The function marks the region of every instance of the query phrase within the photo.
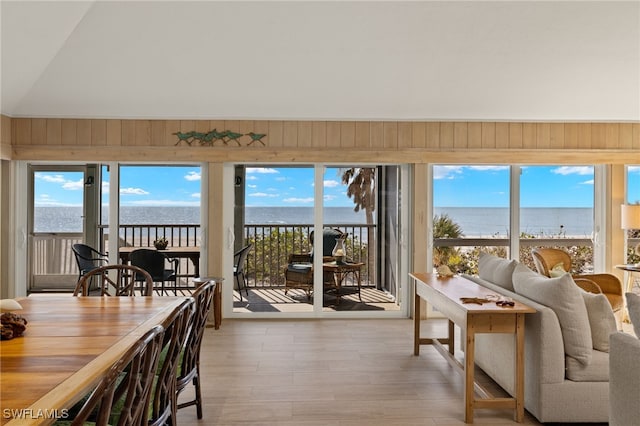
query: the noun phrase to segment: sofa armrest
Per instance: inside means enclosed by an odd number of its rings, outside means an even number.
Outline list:
[[[636,424],[640,418],[640,383],[640,370],[637,365],[640,358],[640,340],[632,335],[620,332],[610,334],[609,366],[610,370],[609,389],[609,426],[623,426]]]

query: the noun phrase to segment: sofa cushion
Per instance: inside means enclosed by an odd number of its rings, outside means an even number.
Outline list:
[[[558,317],[563,336],[564,349],[566,354],[574,358],[584,365],[588,365],[592,356],[592,339],[588,316],[584,301],[581,295],[581,290],[574,282],[569,274],[554,278],[548,278],[533,271],[519,263],[514,270],[513,282],[516,293],[520,294],[546,306],[550,307]]]
[[[589,365],[584,365],[568,355],[565,360],[566,364],[566,376],[568,380],[579,382],[605,382],[609,381],[609,353],[596,350],[593,350],[592,359]]]
[[[607,297],[602,293],[598,294],[590,293],[582,290],[582,295],[584,300],[588,315],[594,349],[605,352],[609,352],[609,335],[617,331],[616,320],[611,305],[608,301]]]
[[[518,262],[515,260],[510,260],[501,258],[484,252],[480,252],[478,267],[479,277],[495,284],[510,291],[514,291],[513,282],[513,272]]]
[[[628,291],[625,295],[627,302],[627,307],[630,320],[633,326],[636,337],[640,338],[640,295]]]

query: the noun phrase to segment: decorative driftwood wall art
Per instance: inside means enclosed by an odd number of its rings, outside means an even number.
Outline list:
[[[246,134],[234,132],[227,130],[218,132],[216,128],[206,133],[193,131],[172,133],[177,136],[178,140],[175,145],[185,142],[186,144],[191,145],[195,142],[202,146],[214,146],[217,141],[221,141],[225,146],[231,141],[236,142],[238,146],[243,146],[240,139],[244,136],[249,136],[250,140],[246,142],[246,146],[250,146],[257,142],[258,142],[265,146],[265,144],[262,140],[267,134],[257,134],[253,132],[246,133]]]

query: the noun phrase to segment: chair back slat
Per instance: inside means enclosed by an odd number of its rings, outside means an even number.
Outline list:
[[[142,336],[110,369],[72,421],[72,426],[82,425],[89,421],[94,422],[97,426],[116,425],[139,425],[145,423],[158,360],[163,336],[163,329],[162,325],[157,325]]]
[[[134,296],[138,286],[142,296],[151,296],[153,289],[153,281],[150,275],[144,270],[133,265],[115,264],[113,265],[106,265],[92,270],[81,277],[77,284],[73,294],[75,296],[88,296],[92,295],[101,296]],[[108,271],[115,271],[116,275],[115,279],[109,276]],[[91,286],[92,282],[96,280],[100,281],[97,288]],[[142,284],[138,285],[139,281],[136,281],[136,276],[142,277]]]
[[[179,404],[178,409],[196,404],[198,420],[202,418],[202,406],[200,386],[200,358],[201,344],[208,317],[212,307],[214,291],[217,284],[215,281],[208,281],[196,289],[192,296],[195,301],[195,311],[192,317],[180,367],[180,373],[177,379],[177,396],[181,393],[189,383],[193,382],[196,393],[195,399],[190,401]]]
[[[160,362],[158,366],[156,385],[151,400],[151,412],[148,425],[155,426],[177,424],[176,416],[177,408],[177,374],[182,351],[183,351],[195,305],[195,300],[191,297],[185,299],[162,324],[165,330],[162,344]]]

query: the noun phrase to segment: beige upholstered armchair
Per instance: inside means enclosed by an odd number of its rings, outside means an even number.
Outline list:
[[[589,292],[596,293],[603,293],[609,301],[615,314],[621,311],[624,304],[623,295],[623,289],[620,281],[615,275],[604,273],[599,273],[595,274],[571,274],[577,285]],[[566,251],[554,248],[537,248],[532,250],[532,253],[535,266],[540,274],[550,277],[557,273],[562,274],[567,272],[571,272],[571,257]]]

